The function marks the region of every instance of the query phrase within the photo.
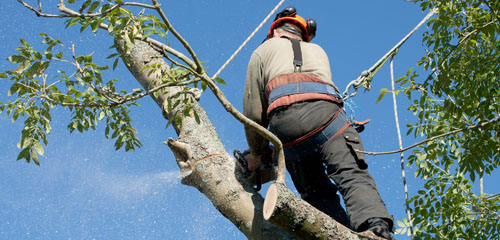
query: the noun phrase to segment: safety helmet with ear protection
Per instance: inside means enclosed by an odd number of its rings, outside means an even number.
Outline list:
[[[315,37],[316,33],[316,29],[317,25],[315,19],[310,19],[306,20],[298,15],[295,7],[291,6],[281,11],[282,12],[277,13],[275,19],[270,28],[267,38],[268,39],[273,37],[273,30],[279,27],[285,23],[289,22],[301,28],[302,32],[302,38],[304,41],[309,42]]]

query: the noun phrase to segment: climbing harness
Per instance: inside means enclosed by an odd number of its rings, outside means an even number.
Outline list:
[[[293,62],[294,66],[294,72],[301,72],[302,64],[303,64],[302,59],[302,52],[300,49],[300,40],[296,39],[289,38],[292,44],[292,48],[294,53],[294,58]]]
[[[294,69],[294,73],[288,74],[284,74],[277,76],[269,81],[266,85],[265,89],[265,93],[268,100],[268,106],[267,113],[268,115],[274,110],[280,107],[289,105],[296,102],[311,100],[326,100],[342,104],[342,99],[338,93],[338,89],[333,85],[325,82],[313,75],[301,73],[303,62],[300,40],[291,38],[286,36],[281,37],[288,39],[291,43],[294,57],[293,61]]]
[[[303,63],[300,44],[300,40],[284,37],[291,41],[294,54],[294,73],[279,75],[272,79],[266,84],[265,93],[268,100],[268,107],[267,111],[268,115],[274,110],[280,107],[289,105],[295,102],[299,102],[311,100],[325,100],[333,102],[339,105],[339,109],[337,111],[327,123],[317,128],[305,135],[293,141],[283,144],[285,155],[288,159],[299,159],[301,156],[311,154],[317,151],[325,142],[341,133],[350,126],[357,125],[363,125],[368,122],[363,123],[351,121],[347,117],[343,108],[345,104],[335,87],[310,74],[301,73],[301,68]]]
[[[291,142],[285,143],[283,144],[285,156],[290,160],[298,159],[302,156],[312,154],[318,151],[325,142],[341,133],[350,126],[353,124],[348,120],[342,108],[339,108],[332,118],[325,124],[317,128],[311,132]]]

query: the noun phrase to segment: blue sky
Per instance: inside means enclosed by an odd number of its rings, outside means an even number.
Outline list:
[[[0,115],[0,140],[0,239],[246,239],[243,235],[210,204],[196,189],[180,184],[179,170],[169,149],[162,142],[176,134],[170,129],[165,129],[166,123],[157,107],[150,98],[140,100],[141,106],[133,109],[132,117],[143,147],[134,152],[114,151],[114,142],[105,139],[103,124],[95,131],[69,134],[65,127],[69,122],[69,111],[62,109],[53,110],[52,132],[40,166],[15,160],[19,151],[16,146],[22,129],[22,120],[13,124],[5,113]],[[300,16],[317,19],[318,25],[317,37],[312,41],[321,45],[330,57],[334,82],[343,90],[349,81],[371,66],[421,20],[425,15],[418,5],[400,0],[378,1],[359,0],[347,1],[311,1],[286,1],[283,6],[295,5]],[[247,37],[278,1],[255,0],[225,1],[220,0],[186,1],[163,1],[164,10],[175,27],[193,47],[212,75]],[[82,33],[76,28],[64,29],[64,20],[38,18],[14,0],[0,4],[0,71],[10,70],[13,66],[6,59],[19,44],[20,37],[37,47],[42,39],[36,34],[44,32],[63,42],[66,52],[74,43],[78,55],[94,53],[94,59],[102,59],[112,53],[108,48],[113,42],[106,33],[100,32],[95,36],[88,30]],[[387,97],[375,105],[380,88],[390,88],[389,66],[385,66],[373,80],[373,89],[369,92],[361,92],[354,99],[356,116],[359,120],[372,119],[362,135],[366,151],[384,151],[398,149],[391,97]],[[405,217],[404,196],[399,159],[399,155],[367,157],[370,170],[391,213],[398,221]],[[269,21],[220,76],[228,83],[222,87],[228,99],[242,111],[242,96],[247,63],[251,53],[263,41],[270,25]],[[228,151],[247,148],[242,126],[227,113],[211,94],[206,92],[201,101]],[[417,62],[424,51],[421,41],[423,31],[421,28],[401,49],[395,60],[395,78],[402,75]],[[120,63],[118,71],[107,73],[106,78],[120,78],[122,88],[129,90],[140,86]],[[406,133],[405,124],[414,122],[412,114],[406,110],[408,103],[406,96],[398,96],[402,133]],[[496,175],[485,178],[485,193],[500,192],[494,184],[500,177]],[[5,78],[0,85],[0,101],[7,101],[8,82]],[[410,194],[418,190],[419,182],[412,179],[413,173],[408,169]],[[57,0],[42,1],[45,9],[54,11]],[[406,147],[417,140],[405,137],[402,141]],[[172,46],[179,46],[172,38]],[[131,10],[138,13],[139,7]],[[113,62],[102,62],[109,65]]]

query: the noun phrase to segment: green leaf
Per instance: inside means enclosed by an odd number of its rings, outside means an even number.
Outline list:
[[[15,71],[16,72],[19,74],[23,72],[31,65],[31,61],[30,60],[26,60],[18,66]]]
[[[25,148],[18,154],[17,159],[17,160],[24,159],[26,159],[29,163],[29,148]]]
[[[119,60],[119,58],[116,58],[113,64],[113,68],[112,66],[113,70],[115,70],[118,64]]]
[[[404,223],[398,220],[397,221],[397,225],[402,228],[405,228],[406,226]]]
[[[100,121],[103,120],[106,115],[104,111],[101,111],[99,114],[98,120]]]
[[[226,82],[221,78],[215,78],[215,80],[219,83],[223,85],[226,85]]]
[[[17,64],[22,62],[26,59],[24,57],[16,55],[12,55],[14,56],[10,56],[6,59],[9,61],[15,64]]]
[[[200,124],[200,120],[199,116],[195,110],[191,111],[193,112],[195,119],[195,121],[198,123],[196,124]]]
[[[8,76],[4,73],[0,73],[0,78],[8,78]]]
[[[43,154],[44,156],[44,150],[41,143],[38,141],[34,141],[33,146],[36,152],[37,153],[42,156]]]
[[[99,1],[95,1],[95,3],[94,1],[88,10],[89,13],[95,12],[93,11],[100,5]]]
[[[390,91],[388,89],[384,88],[380,89],[380,91],[381,93],[376,101],[376,103],[379,103],[381,101],[385,94],[386,94]]]
[[[30,150],[31,154],[31,158],[32,158],[36,165],[40,165],[39,159],[37,154],[35,152],[31,151]]]
[[[92,21],[90,25],[91,26],[91,30],[94,34],[95,33],[98,31],[100,25],[98,21]]]
[[[20,37],[20,41],[25,47],[29,48],[30,47],[28,43],[28,42],[21,38]]]
[[[115,57],[119,55],[118,53],[112,53],[114,54],[110,54],[110,55],[105,58],[108,59]]]
[[[205,81],[201,81],[201,87],[203,91],[205,91],[207,87],[207,85]]]

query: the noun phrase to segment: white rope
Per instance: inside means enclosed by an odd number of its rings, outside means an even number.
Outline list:
[[[414,239],[413,221],[409,206],[409,200],[408,187],[406,179],[404,153],[400,152],[401,171],[402,179],[404,187],[405,199],[406,212],[407,214],[411,239]],[[398,116],[396,96],[394,76],[393,61],[393,57],[391,57],[390,64],[391,83],[394,112],[395,121],[398,137],[399,145],[399,149],[402,150],[403,146],[400,128]]]
[[[225,68],[234,58],[242,49],[254,36],[267,21],[277,10],[285,1],[286,0],[281,0],[274,8],[266,17],[256,28],[249,36],[240,46],[230,57],[221,67],[211,78],[214,79],[222,72]]]

